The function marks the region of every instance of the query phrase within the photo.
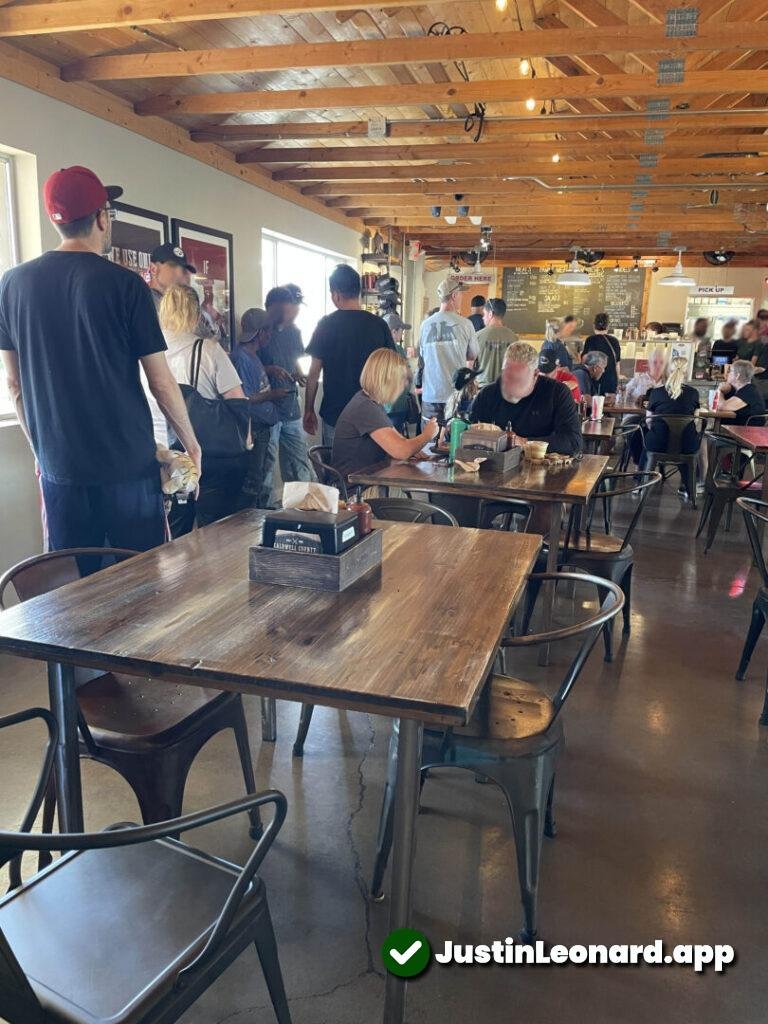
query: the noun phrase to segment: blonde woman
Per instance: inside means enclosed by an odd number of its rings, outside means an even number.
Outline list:
[[[670,363],[666,381],[663,386],[654,387],[648,394],[647,414],[648,430],[645,436],[646,451],[666,452],[668,443],[669,429],[662,419],[651,417],[693,415],[699,407],[700,401],[697,389],[685,383],[687,372],[687,358],[675,357]],[[700,438],[695,425],[692,421],[685,429],[682,435],[680,452],[684,454],[692,454],[698,451]],[[683,486],[679,493],[686,492],[692,494],[691,487],[695,485],[695,481],[689,481],[687,467],[680,467],[680,473]]]
[[[406,360],[395,351],[381,348],[375,351],[368,357],[360,376],[361,389],[352,398],[343,410],[337,422],[332,452],[332,463],[344,476],[390,458],[405,460],[415,454],[436,436],[439,428],[436,418],[430,419],[418,437],[407,439],[394,428],[386,411],[402,393],[407,384],[409,368]]]

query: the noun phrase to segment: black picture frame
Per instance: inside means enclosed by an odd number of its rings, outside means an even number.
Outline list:
[[[133,271],[149,284],[149,255],[156,246],[170,241],[170,220],[168,216],[159,212],[116,201],[112,204],[119,214],[112,224],[112,250],[109,257],[112,261]]]
[[[173,218],[171,222],[172,243],[183,248],[190,263],[197,268],[191,282],[200,295],[202,310],[213,317],[214,326],[220,329],[219,339],[224,347],[229,350],[233,349],[237,336],[234,291],[234,255],[233,234],[184,220]]]

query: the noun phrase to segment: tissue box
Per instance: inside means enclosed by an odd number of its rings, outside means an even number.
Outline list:
[[[496,453],[505,451],[507,447],[507,439],[506,432],[501,430],[479,430],[470,426],[461,436],[461,448],[472,448],[476,446],[483,451],[476,450],[474,458],[486,452]]]
[[[269,513],[265,518],[263,526],[262,546],[279,550],[301,553],[318,553],[338,555],[359,540],[358,518],[355,512],[343,512],[335,514],[327,512],[288,509]]]

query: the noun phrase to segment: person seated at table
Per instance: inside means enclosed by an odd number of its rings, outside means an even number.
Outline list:
[[[647,369],[639,371],[628,381],[625,390],[625,404],[630,405],[636,405],[639,409],[642,402],[651,390],[663,385],[666,365],[666,354],[663,348],[656,348],[649,354]]]
[[[687,358],[677,357],[672,360],[666,382],[661,386],[654,387],[649,393],[646,414],[648,428],[645,433],[644,446],[646,452],[666,452],[669,439],[669,426],[661,419],[653,417],[668,416],[682,416],[693,415],[700,405],[700,397],[697,389],[685,383],[687,372]],[[680,450],[682,454],[693,454],[699,449],[700,439],[695,423],[691,421],[683,431]],[[682,486],[677,493],[691,495],[695,481],[689,480],[687,467],[681,465],[680,472]],[[647,464],[651,461],[648,457]]]
[[[531,344],[516,342],[509,346],[505,356],[501,374],[497,381],[484,387],[474,401],[470,414],[470,421],[492,423],[504,431],[510,423],[517,444],[523,444],[529,440],[547,441],[551,452],[568,455],[580,452],[582,448],[581,426],[578,409],[566,385],[543,375],[538,372],[539,355]]]
[[[607,391],[604,378],[605,372],[608,365],[608,357],[602,352],[592,351],[584,356],[581,364],[572,370],[576,378],[583,398],[590,399],[595,395],[604,395]]]
[[[736,413],[734,418],[728,420],[729,425],[745,425],[750,417],[764,414],[766,410],[764,398],[754,381],[755,368],[751,362],[743,359],[737,359],[731,364],[726,381],[720,385],[721,398],[718,404],[718,409]]]
[[[332,465],[345,476],[388,459],[406,460],[418,452],[437,435],[439,427],[435,417],[429,420],[420,434],[413,438],[406,438],[393,427],[386,410],[406,388],[409,372],[408,361],[393,350],[382,348],[372,352],[364,364],[360,377],[360,389],[350,400],[341,413],[337,421],[331,456]]]
[[[738,325],[737,319],[731,319],[722,325],[720,340],[715,341],[712,350],[712,358],[726,356],[731,364],[737,356],[738,342],[735,336]]]
[[[581,400],[581,391],[576,377],[570,371],[559,365],[553,355],[549,352],[545,352],[542,350],[539,355],[539,361],[538,366],[540,374],[547,377],[564,383],[568,388],[572,396],[577,403]]]

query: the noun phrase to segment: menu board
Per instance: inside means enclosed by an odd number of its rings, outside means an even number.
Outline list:
[[[607,312],[611,327],[624,329],[641,326],[640,322],[647,271],[636,272],[632,269],[592,268],[589,272],[591,283],[588,287],[560,286],[556,284],[557,273],[550,275],[545,267],[520,267],[503,268],[502,296],[507,304],[506,324],[520,334],[544,335],[545,321],[572,314],[583,321],[590,332],[595,315],[601,312]]]

